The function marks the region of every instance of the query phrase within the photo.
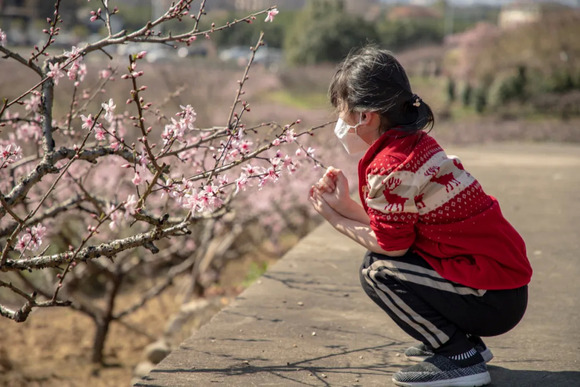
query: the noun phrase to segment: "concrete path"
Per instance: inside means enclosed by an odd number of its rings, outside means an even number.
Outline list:
[[[358,282],[358,269],[364,250],[325,224],[305,238],[258,281],[158,365],[138,386],[392,386],[391,375],[409,364],[401,353],[413,342],[377,307],[364,294]],[[526,240],[530,258],[535,272],[530,287],[530,300],[527,314],[516,328],[504,335],[485,339],[495,356],[489,366],[494,386],[514,386],[563,387],[580,386],[580,158],[580,147],[565,145],[527,145],[502,144],[471,148],[452,148],[447,152],[459,156],[468,170],[479,179],[486,191],[499,199],[504,213]]]

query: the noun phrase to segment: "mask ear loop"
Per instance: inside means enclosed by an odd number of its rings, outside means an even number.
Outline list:
[[[358,124],[354,126],[355,132],[356,135],[360,137],[358,134],[358,129],[359,127],[362,123],[362,116],[363,112],[359,112],[359,120]]]

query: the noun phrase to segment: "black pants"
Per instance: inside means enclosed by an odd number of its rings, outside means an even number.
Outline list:
[[[473,342],[468,340],[468,336],[493,336],[505,333],[514,327],[523,317],[527,304],[527,286],[509,290],[478,290],[444,279],[417,254],[410,252],[401,257],[389,257],[384,255],[368,252],[365,256],[360,273],[361,283],[366,293],[376,303],[409,335],[441,354],[458,354],[473,348]]]

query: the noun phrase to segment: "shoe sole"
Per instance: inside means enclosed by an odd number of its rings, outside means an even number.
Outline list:
[[[393,378],[392,380],[397,386],[410,387],[477,387],[486,385],[491,383],[491,378],[489,372],[472,375],[451,379],[434,381],[430,382],[402,382],[398,381]]]
[[[490,362],[493,358],[493,354],[489,348],[486,348],[484,351],[480,352],[480,354],[486,363]],[[430,355],[418,356],[420,355],[414,356],[406,356],[406,359],[410,361],[417,362],[422,362],[429,357],[433,355],[431,353]]]

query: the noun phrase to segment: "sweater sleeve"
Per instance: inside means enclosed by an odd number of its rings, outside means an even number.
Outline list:
[[[418,219],[418,211],[414,201],[418,191],[414,183],[415,179],[415,174],[411,172],[398,170],[391,165],[387,168],[380,168],[376,174],[372,173],[367,174],[367,194],[365,199],[370,220],[370,225],[376,236],[379,246],[386,251],[402,250],[411,247],[415,240],[415,224]]]

